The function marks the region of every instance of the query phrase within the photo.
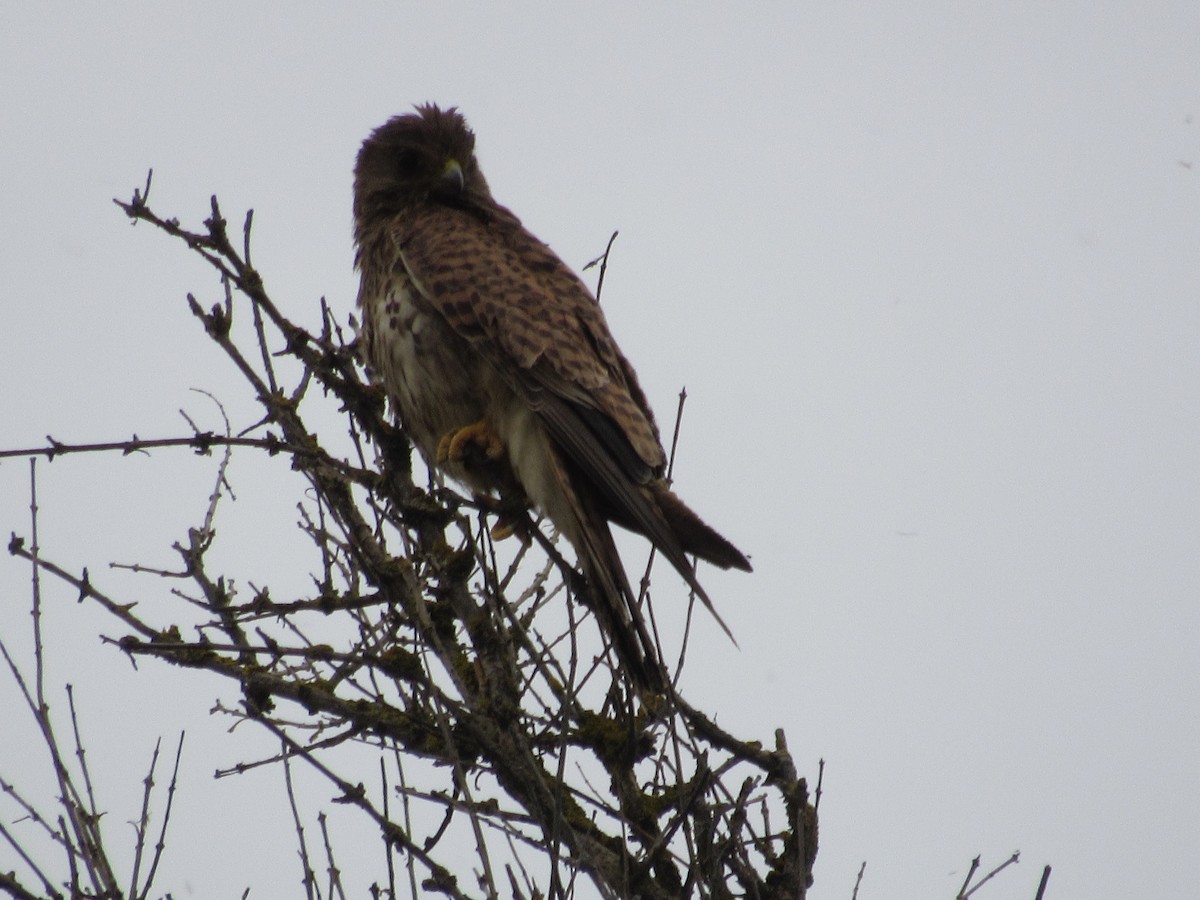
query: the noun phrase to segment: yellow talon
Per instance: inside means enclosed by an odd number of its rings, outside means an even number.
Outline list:
[[[504,540],[516,533],[516,523],[510,520],[500,519],[490,530],[490,534],[493,540],[498,541]]]
[[[528,545],[533,541],[528,529],[529,525],[527,518],[522,514],[514,514],[506,512],[500,512],[495,523],[490,530],[490,535],[494,541],[500,541],[515,536],[523,545]]]
[[[439,442],[436,452],[436,461],[440,465],[450,462],[460,462],[464,460],[471,446],[478,447],[489,460],[500,460],[504,454],[504,446],[499,437],[484,419],[445,434]]]

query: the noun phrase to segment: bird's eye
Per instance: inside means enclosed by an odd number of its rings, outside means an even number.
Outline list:
[[[420,166],[420,156],[415,150],[409,149],[401,149],[396,153],[395,160],[395,165],[397,173],[402,177],[410,177],[418,173]]]

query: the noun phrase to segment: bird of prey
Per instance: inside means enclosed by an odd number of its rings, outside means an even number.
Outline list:
[[[622,664],[639,687],[662,690],[665,672],[614,543],[610,521],[645,535],[712,611],[688,557],[692,554],[724,568],[751,569],[745,556],[688,508],[664,482],[665,455],[655,420],[632,368],[618,348],[599,305],[583,282],[509,210],[495,201],[474,155],[474,135],[457,109],[423,105],[378,127],[362,144],[354,171],[354,212],[365,362],[384,388],[405,430],[427,462],[479,493],[543,511],[575,549],[591,603]]]

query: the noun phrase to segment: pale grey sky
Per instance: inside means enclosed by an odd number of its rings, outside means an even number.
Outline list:
[[[753,557],[755,574],[703,573],[741,651],[705,622],[695,637],[684,693],[739,734],[767,738],[782,725],[802,771],[828,760],[814,898],[848,899],[860,861],[868,860],[862,899],[952,897],[974,854],[996,863],[1019,847],[1023,862],[986,889],[986,898],[1032,898],[1043,864],[1053,864],[1050,897],[1190,897],[1200,888],[1200,236],[1200,7],[1194,3],[1013,3],[838,6],[675,4],[404,4],[8,5],[0,29],[0,261],[5,314],[0,446],[182,433],[181,406],[217,427],[211,406],[188,388],[212,390],[244,424],[257,415],[229,366],[198,331],[182,299],[189,289],[211,304],[220,290],[206,270],[156,232],[128,226],[109,198],[129,195],[153,166],[155,208],[198,224],[215,192],[233,221],[256,209],[256,261],[276,299],[296,320],[315,324],[321,295],[344,317],[354,306],[349,177],[357,146],[373,126],[423,100],[458,105],[470,120],[493,192],[571,264],[581,267],[620,229],[604,293],[609,321],[665,420],[682,385],[690,397],[677,476],[681,493]],[[113,819],[130,819],[154,736],[190,731],[173,848],[161,885],[181,896],[280,896],[277,878],[300,889],[292,847],[247,849],[283,806],[274,773],[211,782],[212,769],[264,751],[263,739],[206,716],[226,686],[145,665],[138,674],[94,636],[114,626],[56,586],[47,592],[52,678],[76,683],[106,793],[131,803]],[[160,585],[108,572],[108,560],[170,562],[169,544],[200,517],[211,483],[210,462],[166,452],[150,458],[65,458],[40,467],[43,546],[50,557],[160,604]],[[257,520],[288,530],[295,509],[271,506],[271,476],[247,459],[230,472],[241,499],[224,539],[233,563]],[[27,646],[28,570],[0,558],[0,636]],[[0,464],[0,527],[27,533],[28,467]],[[0,774],[23,767],[12,688],[3,682]]]

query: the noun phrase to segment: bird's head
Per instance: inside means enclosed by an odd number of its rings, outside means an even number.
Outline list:
[[[354,213],[359,237],[370,223],[428,202],[443,203],[464,208],[487,209],[493,202],[486,181],[480,172],[474,154],[474,135],[456,108],[442,109],[432,105],[417,106],[415,112],[393,118],[373,132],[362,145],[355,166]]]

